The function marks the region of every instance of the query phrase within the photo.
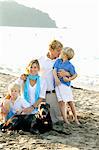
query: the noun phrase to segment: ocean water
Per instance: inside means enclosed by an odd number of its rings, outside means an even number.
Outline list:
[[[46,55],[48,48],[49,42],[53,40],[54,39],[60,40],[63,44],[64,46],[68,46],[72,47],[75,51],[75,56],[72,61],[72,62],[75,66],[78,76],[73,82],[72,80],[72,85],[79,88],[89,89],[92,90],[99,91],[99,62],[99,53],[97,43],[97,38],[95,41],[94,37],[90,39],[89,35],[89,34],[85,36],[82,30],[77,31],[77,29],[72,29],[64,28],[66,29],[56,28],[34,28],[14,27],[0,27],[0,72],[14,75],[19,76],[24,72],[26,66],[32,58],[38,58],[43,55]]]

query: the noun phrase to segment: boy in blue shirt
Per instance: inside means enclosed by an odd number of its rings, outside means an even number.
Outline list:
[[[56,60],[56,61],[53,68],[53,73],[55,81],[55,84],[56,88],[55,86],[56,93],[58,100],[59,105],[62,116],[64,121],[69,124],[69,122],[67,118],[67,111],[66,106],[67,106],[66,104],[68,103],[74,116],[75,121],[78,125],[79,123],[79,122],[77,118],[76,110],[73,98],[71,86],[71,80],[75,79],[77,76],[77,72],[76,74],[75,68],[71,62],[70,61],[74,56],[74,51],[73,49],[69,47],[65,47],[62,51],[61,54],[61,58]],[[69,72],[71,76],[69,77],[58,77],[58,73],[60,70],[64,70]]]

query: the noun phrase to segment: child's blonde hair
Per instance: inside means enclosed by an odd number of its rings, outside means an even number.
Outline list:
[[[21,91],[21,88],[19,84],[12,82],[14,83],[11,83],[8,87],[8,93],[10,94],[12,89],[17,89],[19,91],[19,95]]]
[[[28,75],[29,73],[30,67],[32,67],[33,63],[34,65],[35,63],[40,71],[40,65],[38,60],[36,59],[35,59],[31,61],[30,62],[26,68],[25,70],[25,74]]]
[[[49,48],[53,49],[54,50],[58,48],[63,48],[63,44],[59,41],[58,40],[54,40],[49,44]]]
[[[74,57],[74,53],[75,54],[73,49],[69,47],[65,47],[64,46],[63,51],[67,56],[68,60],[72,59]]]

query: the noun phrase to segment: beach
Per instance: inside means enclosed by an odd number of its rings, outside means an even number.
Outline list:
[[[80,88],[72,87],[76,107],[79,120],[81,124],[77,125],[75,122],[71,122],[70,125],[64,125],[63,121],[61,121],[53,125],[53,129],[58,130],[56,131],[52,130],[49,132],[42,134],[38,135],[34,135],[30,133],[26,132],[21,132],[21,130],[18,134],[17,132],[13,132],[3,133],[0,131],[0,150],[31,150],[35,149],[40,150],[49,150],[47,149],[54,150],[60,149],[65,150],[99,150],[99,92],[97,91],[87,90]],[[2,100],[7,91],[7,87],[9,83],[17,79],[17,77],[8,74],[0,73],[0,101]]]

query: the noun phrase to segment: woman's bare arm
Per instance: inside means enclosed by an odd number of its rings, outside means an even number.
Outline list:
[[[23,109],[22,113],[26,113],[24,114],[31,113],[37,106],[38,108],[38,105],[42,102],[43,98],[39,98],[38,101],[37,101],[32,105],[30,107],[26,108]]]

